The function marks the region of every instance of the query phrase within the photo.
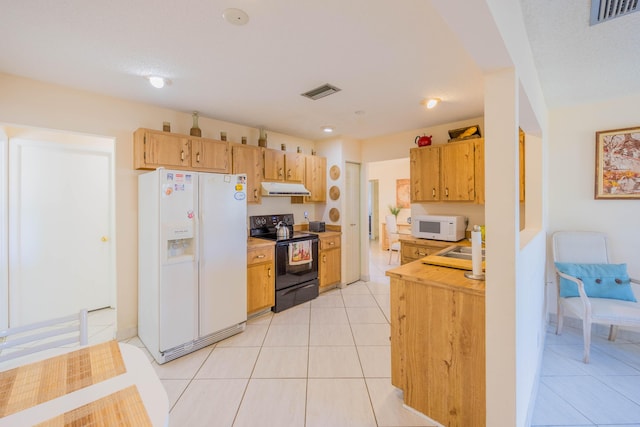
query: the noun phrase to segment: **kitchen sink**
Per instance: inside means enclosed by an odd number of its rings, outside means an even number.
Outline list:
[[[471,247],[465,246],[454,246],[438,254],[438,256],[452,258],[467,260],[472,260]],[[482,259],[485,260],[485,251],[486,250],[482,249]]]

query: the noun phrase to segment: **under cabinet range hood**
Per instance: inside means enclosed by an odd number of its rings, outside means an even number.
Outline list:
[[[262,182],[262,196],[310,196],[310,192],[305,188],[303,184],[297,183],[269,182]]]

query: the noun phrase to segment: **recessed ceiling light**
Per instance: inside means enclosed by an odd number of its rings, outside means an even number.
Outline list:
[[[236,25],[245,25],[249,20],[247,13],[242,10],[235,8],[229,8],[224,11],[222,15],[225,20],[230,23]]]
[[[147,78],[152,86],[159,89],[164,87],[165,85],[169,84],[169,80],[166,79],[162,77],[156,76],[148,76]]]
[[[438,98],[431,98],[427,100],[426,100],[425,104],[427,109],[431,109],[435,107],[440,101],[440,99]]]
[[[330,126],[323,126],[322,128],[323,132],[328,133],[332,133],[334,129]]]

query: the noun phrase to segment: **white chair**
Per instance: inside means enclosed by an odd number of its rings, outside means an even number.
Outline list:
[[[0,330],[0,363],[34,353],[74,343],[84,346],[88,344],[88,314],[86,309],[82,309],[78,314],[57,318],[27,325]],[[52,336],[58,339],[51,340]]]
[[[399,239],[398,231],[397,227],[396,218],[394,215],[386,215],[386,222],[385,226],[388,239],[389,243],[389,264],[391,264],[392,255],[394,251],[398,253],[398,263],[400,260],[400,251],[401,247]]]
[[[589,364],[589,355],[591,336],[591,327],[592,323],[610,325],[609,340],[614,341],[617,334],[618,326],[625,326],[640,327],[640,303],[607,298],[596,298],[587,296],[584,284],[581,279],[562,272],[556,267],[558,306],[558,316],[556,333],[561,335],[564,315],[572,315],[582,319],[583,325],[584,353],[583,362]],[[609,264],[606,234],[596,232],[584,232],[562,231],[553,234],[553,256],[554,262],[589,264]],[[568,279],[577,285],[579,297],[560,297],[560,278]],[[630,279],[631,283],[640,284],[640,280]]]

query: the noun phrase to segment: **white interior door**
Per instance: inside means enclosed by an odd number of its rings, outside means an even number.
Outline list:
[[[352,283],[360,279],[361,272],[360,268],[361,264],[361,243],[360,235],[361,227],[360,204],[360,165],[355,163],[346,163],[345,186],[346,192],[345,199],[346,203],[345,212],[346,238],[346,244],[344,249],[346,249],[346,258],[344,279],[347,284]]]
[[[70,134],[66,141],[37,140],[18,138],[9,138],[9,315],[10,327],[73,313],[83,308],[94,309],[110,306],[115,295],[113,253],[114,244],[113,198],[113,140],[91,138],[85,139]]]

